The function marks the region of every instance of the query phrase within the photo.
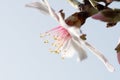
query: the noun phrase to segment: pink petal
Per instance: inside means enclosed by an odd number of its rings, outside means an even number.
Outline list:
[[[99,13],[96,14],[91,17],[94,19],[99,20],[107,22],[108,20],[103,14],[99,12]]]
[[[107,3],[110,3],[115,0],[106,0]]]

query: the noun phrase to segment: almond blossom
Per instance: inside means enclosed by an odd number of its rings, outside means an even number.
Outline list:
[[[81,45],[77,45],[80,44],[75,40],[73,39],[71,35],[68,31],[69,30],[67,30],[63,27],[61,26],[57,26],[59,27],[56,27],[40,35],[42,39],[43,38],[49,36],[49,40],[48,39],[44,41],[46,42],[44,43],[49,43],[50,40],[52,43],[51,42],[52,48],[48,49],[51,50],[49,51],[56,54],[60,54],[61,52],[61,56],[63,60],[65,57],[69,57],[68,58],[73,56],[74,53],[77,52],[79,57],[78,60],[82,60],[86,58],[87,58],[86,52],[85,51]],[[50,39],[51,37],[52,39],[51,41]]]
[[[88,49],[101,60],[109,71],[112,72],[114,71],[114,67],[110,64],[103,54],[95,48],[90,44],[84,40],[81,39],[80,36],[79,28],[75,27],[76,26],[71,27],[65,23],[65,21],[61,15],[61,13],[57,13],[59,14],[55,13],[55,12],[50,6],[47,1],[48,0],[44,0],[44,2],[43,0],[44,6],[41,7],[43,7],[47,6],[47,8],[49,12],[49,13],[53,18],[59,22],[60,26],[56,27],[51,30],[46,32],[46,33],[41,35],[41,37],[43,37],[47,35],[52,35],[52,36],[55,40],[56,41],[52,44],[55,46],[55,50],[50,50],[53,52],[57,53],[61,53],[61,54],[63,58],[66,57],[72,56],[74,52],[77,52],[79,57],[79,60],[85,60],[83,59],[87,58],[86,52],[85,51],[83,47],[83,46],[87,48]],[[28,6],[34,7],[36,6],[33,2],[32,5],[27,4],[29,5]]]

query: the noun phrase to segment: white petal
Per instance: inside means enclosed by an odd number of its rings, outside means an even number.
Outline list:
[[[81,41],[83,45],[89,49],[92,53],[98,57],[98,59],[100,59],[105,65],[107,69],[111,72],[113,72],[115,70],[113,66],[112,66],[101,52],[88,43],[82,40],[82,39],[78,39],[80,40],[80,43]]]
[[[58,16],[55,12],[50,6],[47,0],[43,0],[47,6],[50,14],[55,20],[59,21],[59,20]]]
[[[26,4],[27,7],[30,7],[39,9],[42,13],[47,14],[51,16],[56,20],[59,21],[58,15],[57,15],[53,9],[52,9],[47,1],[48,0],[41,0],[44,2],[35,2],[30,4]]]
[[[108,62],[106,62],[105,65],[110,72],[111,72],[115,71],[114,67]]]
[[[49,14],[48,7],[46,6],[47,5],[42,2],[32,2],[34,3],[26,4],[26,7],[30,7],[38,9],[44,14],[50,15]]]
[[[75,41],[79,41],[79,45],[83,45],[87,48],[93,53],[94,53],[94,56],[95,54],[98,58],[99,59],[104,63],[107,69],[111,72],[115,71],[114,70],[114,68],[108,61],[105,57],[104,55],[91,45],[83,40],[79,38],[79,35],[78,30],[73,28],[74,29],[70,28],[68,29],[71,34],[72,34],[72,38],[76,39],[75,40]]]
[[[75,51],[72,45],[70,45],[68,50],[66,52],[62,52],[61,56],[65,58],[70,58],[74,56]]]
[[[87,58],[87,55],[85,51],[79,42],[73,38],[72,37],[71,43],[73,46],[74,50],[78,53],[79,59],[81,61]]]

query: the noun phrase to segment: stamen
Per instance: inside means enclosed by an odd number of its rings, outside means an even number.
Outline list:
[[[69,48],[69,46],[66,46],[64,49],[63,46],[68,44],[69,41],[71,37],[71,35],[69,34],[69,32],[64,28],[60,26],[59,26],[44,33],[44,34],[40,34],[40,36],[42,39],[43,37],[47,37],[48,38],[47,36],[50,36],[53,39],[54,42],[51,44],[54,49],[49,49],[50,52],[52,53],[58,54],[62,52],[64,53],[64,56],[62,56],[62,59],[64,59],[64,57],[65,55],[67,55],[67,53]],[[44,41],[44,43],[49,43],[48,39]],[[68,47],[67,49],[66,47]],[[50,38],[49,39],[50,39]]]
[[[47,40],[45,40],[44,43],[49,43],[49,41]]]
[[[58,49],[54,51],[55,54],[59,54],[61,51]]]

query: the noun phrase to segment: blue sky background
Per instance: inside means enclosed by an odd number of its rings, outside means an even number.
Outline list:
[[[94,19],[89,18],[83,26],[82,29],[87,35],[88,41],[101,51],[102,51],[104,55],[108,58],[109,62],[115,67],[116,71],[112,73],[107,70],[101,61],[96,58],[92,53],[87,50],[88,54],[88,58],[82,62],[77,62],[75,56],[71,59],[67,59],[63,60],[61,59],[60,55],[51,54],[46,46],[43,42],[39,37],[41,32],[44,32],[58,25],[59,24],[50,17],[42,14],[37,10],[25,7],[25,4],[41,0],[1,0],[0,5],[0,80],[119,80],[120,78],[120,66],[117,61],[115,49],[118,39],[120,36],[120,23],[119,23],[114,27],[109,29],[105,27],[106,24],[100,21],[92,20]],[[66,2],[66,0],[48,0],[51,6],[57,11],[58,11],[62,8],[66,14],[66,16],[68,16],[72,13],[76,11],[77,11]],[[115,3],[110,5],[110,6],[115,8],[116,7],[120,8],[120,1],[119,3]]]

